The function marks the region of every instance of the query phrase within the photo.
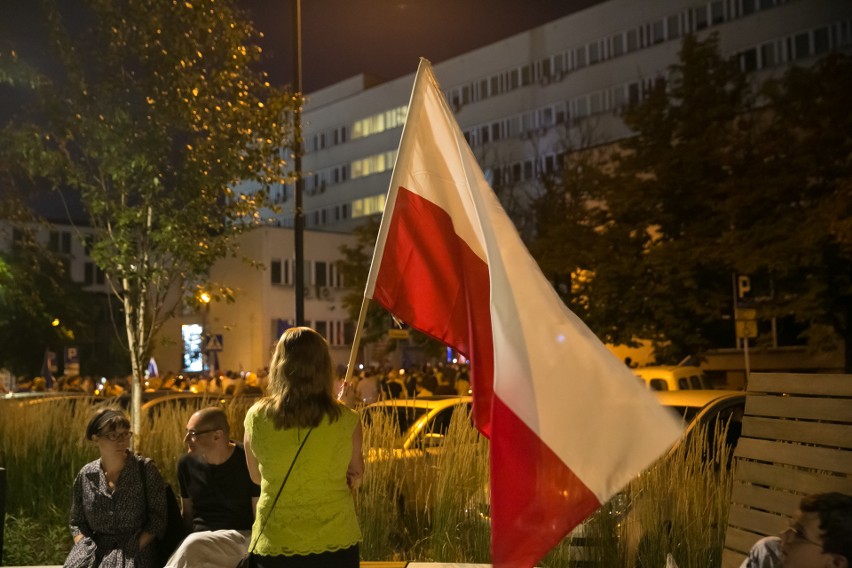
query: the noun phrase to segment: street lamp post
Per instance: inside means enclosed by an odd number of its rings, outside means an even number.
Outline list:
[[[301,104],[296,104],[294,111],[294,145],[293,143],[295,180],[294,187],[294,231],[295,263],[294,271],[295,285],[295,325],[300,326],[304,325],[304,216],[302,200],[304,183],[302,173],[302,160],[303,146],[301,122]],[[293,0],[292,6],[293,10],[293,88],[294,96],[301,96],[302,87],[301,56],[301,0]]]

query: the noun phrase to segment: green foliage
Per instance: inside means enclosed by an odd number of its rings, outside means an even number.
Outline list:
[[[45,348],[77,344],[90,338],[92,331],[87,324],[91,303],[79,285],[71,281],[60,258],[35,242],[27,231],[19,231],[14,247],[9,253],[0,253],[0,343],[5,347],[0,352],[0,367],[5,367],[18,374],[39,374]],[[59,325],[53,325],[54,320],[58,320]]]
[[[51,505],[37,513],[26,513],[22,511],[6,514],[5,521],[4,550],[3,560],[5,565],[14,566],[46,566],[63,564],[72,544],[68,521],[67,510]]]
[[[841,337],[848,337],[852,306],[852,226],[850,219],[850,115],[841,93],[849,92],[850,57],[835,55],[807,69],[794,68],[755,91],[735,61],[721,57],[717,35],[706,38],[684,37],[679,62],[670,68],[667,80],[660,79],[641,103],[627,109],[623,118],[635,135],[613,146],[570,153],[561,183],[546,188],[537,208],[539,240],[531,247],[546,273],[556,281],[565,300],[607,343],[627,343],[636,337],[653,341],[658,362],[675,362],[687,355],[701,355],[713,346],[733,346],[732,274],[748,274],[773,284],[758,304],[758,319],[789,318],[810,329],[813,345],[820,330],[830,329]]]
[[[205,280],[208,270],[219,257],[236,252],[235,236],[261,222],[260,210],[269,204],[267,188],[290,178],[283,156],[292,136],[291,112],[302,100],[271,87],[263,74],[252,69],[260,56],[256,33],[231,0],[180,2],[168,0],[82,0],[78,3],[45,2],[43,36],[52,48],[57,72],[38,75],[17,84],[31,91],[31,107],[18,114],[3,132],[4,148],[34,176],[48,179],[55,188],[67,188],[79,194],[91,224],[101,231],[92,244],[91,255],[122,302],[134,375],[140,376],[159,329],[181,303],[184,288]],[[0,61],[13,69],[2,77],[14,78],[34,69],[15,66],[26,61],[26,52]],[[83,29],[65,24],[65,16],[73,10],[75,21],[87,23]],[[237,193],[237,185],[254,190]]]

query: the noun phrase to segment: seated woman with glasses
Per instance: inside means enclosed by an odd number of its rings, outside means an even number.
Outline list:
[[[755,544],[740,568],[849,568],[852,561],[852,496],[840,493],[821,493],[807,496],[803,498],[788,527],[777,536],[764,537]]]
[[[152,568],[156,565],[153,539],[162,536],[165,529],[167,511],[165,485],[160,473],[152,461],[133,454],[129,450],[131,435],[129,418],[122,410],[107,408],[98,411],[89,422],[85,434],[87,440],[97,447],[101,457],[85,465],[78,474],[74,482],[70,524],[74,545],[65,562],[65,568],[90,567]]]

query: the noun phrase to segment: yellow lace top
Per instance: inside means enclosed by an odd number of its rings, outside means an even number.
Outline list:
[[[352,436],[359,419],[358,413],[344,407],[339,419],[332,423],[325,421],[313,430],[295,464],[288,480],[255,548],[254,553],[265,556],[284,555],[304,555],[348,548],[362,539],[356,516],[353,497],[346,482],[346,472],[352,456]],[[247,413],[244,424],[251,448],[258,461],[261,475],[261,494],[253,527],[253,543],[261,528],[261,523],[267,516],[284,477],[307,430],[294,428],[276,431],[271,421],[257,411],[256,404]]]

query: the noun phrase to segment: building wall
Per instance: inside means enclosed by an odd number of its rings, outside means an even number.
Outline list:
[[[704,35],[719,31],[722,52],[739,59],[746,69],[770,73],[782,71],[791,62],[806,63],[830,50],[849,49],[852,4],[846,0],[719,0],[704,2],[691,0],[612,0],[435,65],[435,72],[486,174],[491,176],[495,187],[511,185],[525,193],[537,191],[537,175],[542,169],[558,165],[557,157],[568,148],[596,144],[621,138],[629,134],[617,114],[630,100],[640,100],[646,87],[676,61],[684,30]],[[307,225],[321,229],[348,230],[358,223],[359,206],[379,214],[382,196],[386,193],[403,122],[367,137],[353,137],[360,121],[399,109],[404,117],[418,61],[412,61],[412,74],[379,85],[362,75],[310,94],[304,112],[306,189],[304,199]],[[385,154],[383,171],[355,179],[353,175],[360,160]],[[283,211],[277,221],[285,226],[292,223],[292,188],[278,188]],[[636,49],[627,52],[627,46],[635,37]],[[500,94],[491,93],[494,80]],[[492,140],[495,128],[500,139]]]
[[[207,333],[222,335],[223,350],[219,354],[220,370],[256,371],[268,365],[280,329],[292,326],[295,319],[295,288],[293,282],[294,231],[286,228],[263,227],[241,236],[240,258],[223,258],[216,263],[210,273],[210,282],[233,289],[236,300],[232,303],[211,301],[207,308],[184,314],[167,323],[162,332],[164,343],[157,348],[156,355],[161,371],[170,370],[179,371],[182,354],[181,326],[187,324],[206,326]],[[306,279],[305,318],[308,325],[326,333],[336,365],[347,364],[353,328],[342,305],[343,281],[338,279],[334,263],[342,258],[339,248],[342,244],[354,245],[354,237],[341,233],[306,231],[304,257],[309,266]],[[324,286],[317,283],[318,263],[325,263],[327,280]],[[281,262],[281,283],[272,283],[273,262]],[[243,257],[263,264],[260,268],[249,265]]]

